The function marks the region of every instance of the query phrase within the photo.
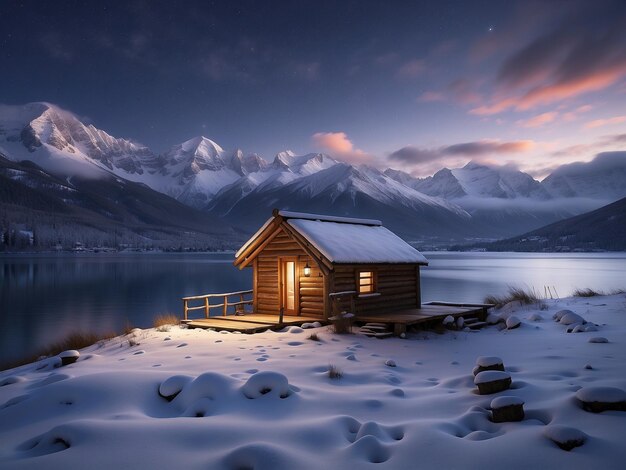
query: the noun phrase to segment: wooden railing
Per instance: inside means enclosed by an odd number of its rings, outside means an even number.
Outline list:
[[[355,298],[357,297],[357,291],[342,291],[328,294],[331,304],[331,310],[333,316],[341,313],[341,308],[340,304],[342,300],[348,298],[350,303],[350,313],[356,314]]]
[[[245,299],[245,295],[253,295],[253,290],[246,290],[236,292],[209,294],[196,296],[184,297],[182,298],[183,302],[184,320],[188,320],[188,312],[196,310],[204,310],[205,318],[209,319],[211,309],[220,308],[222,309],[222,315],[225,316],[228,314],[228,308],[234,306],[236,310],[238,306],[242,306],[253,303],[253,298]],[[209,300],[213,298],[223,298],[222,303],[216,304],[211,304]],[[189,303],[195,301],[203,301],[203,305],[190,306]],[[239,300],[233,302],[228,299],[235,296],[239,296]]]

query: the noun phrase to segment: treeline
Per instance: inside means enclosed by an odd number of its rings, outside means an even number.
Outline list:
[[[236,244],[232,240],[216,238],[206,234],[171,230],[157,230],[141,229],[136,231],[114,224],[105,229],[88,225],[88,221],[72,220],[69,217],[8,208],[0,204],[2,208],[0,219],[0,251],[7,252],[32,251],[68,250],[101,248],[124,249],[182,251],[218,251],[234,249]]]

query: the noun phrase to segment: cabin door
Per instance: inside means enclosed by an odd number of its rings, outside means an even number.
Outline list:
[[[283,310],[284,315],[298,315],[298,295],[297,262],[297,258],[286,258],[279,258],[279,274],[280,306]]]

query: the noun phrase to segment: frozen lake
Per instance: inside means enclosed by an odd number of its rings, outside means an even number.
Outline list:
[[[138,327],[151,327],[153,316],[170,312],[182,317],[182,296],[245,290],[251,287],[252,270],[240,271],[232,265],[233,254],[194,254],[103,254],[17,255],[0,257],[0,362],[27,355],[73,331],[119,331],[128,323]],[[509,285],[532,287],[543,295],[545,285],[555,289],[559,296],[568,296],[576,288],[589,288],[608,290],[626,287],[626,253],[569,254],[517,253],[459,253],[438,252],[425,254],[431,265],[422,270],[423,301],[434,300],[481,302],[486,295],[504,293]]]

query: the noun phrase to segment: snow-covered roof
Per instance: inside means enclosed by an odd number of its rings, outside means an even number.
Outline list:
[[[294,218],[301,219],[343,223],[377,226],[382,226],[382,222],[380,220],[351,218],[316,214],[303,213],[280,210],[278,214],[283,217],[289,219]]]
[[[305,213],[306,217],[288,218],[286,223],[293,228],[330,261],[334,263],[403,263],[428,264],[426,258],[418,251],[399,237],[381,225],[379,221],[367,220],[363,222],[358,219],[327,218],[322,215],[320,219]]]

